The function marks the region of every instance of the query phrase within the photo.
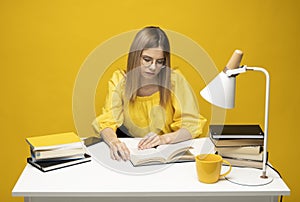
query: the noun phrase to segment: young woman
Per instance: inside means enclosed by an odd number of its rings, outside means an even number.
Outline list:
[[[170,47],[168,38],[164,31],[157,27],[146,27],[138,32],[133,41],[128,55],[127,68],[126,72],[119,70],[114,73],[109,83],[109,90],[105,105],[102,114],[93,122],[93,126],[110,148],[111,154],[111,158],[117,160],[130,160],[130,153],[126,145],[117,138],[116,131],[120,126],[126,127],[132,137],[143,137],[138,145],[139,149],[147,149],[158,145],[174,143],[198,137],[202,132],[206,119],[200,115],[196,100],[192,91],[188,83],[179,72],[170,68]]]

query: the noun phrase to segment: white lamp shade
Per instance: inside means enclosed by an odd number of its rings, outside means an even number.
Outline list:
[[[235,102],[235,92],[236,78],[234,77],[228,77],[223,71],[216,76],[200,93],[203,98],[212,104],[213,104],[219,107],[229,109],[234,108]]]

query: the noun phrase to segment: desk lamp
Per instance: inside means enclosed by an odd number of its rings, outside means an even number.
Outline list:
[[[263,164],[262,175],[261,175],[258,183],[264,183],[272,181],[272,179],[266,180],[269,177],[266,175],[267,159],[267,151],[268,129],[268,122],[269,100],[270,78],[268,72],[263,68],[258,67],[254,67],[240,66],[240,64],[243,54],[243,52],[239,50],[235,50],[235,51],[224,69],[224,70],[217,75],[200,93],[203,98],[212,104],[222,108],[229,109],[234,108],[235,102],[235,94],[236,76],[239,74],[244,73],[248,71],[259,71],[264,73],[266,78],[265,113],[264,127],[264,131],[265,137],[264,135]]]

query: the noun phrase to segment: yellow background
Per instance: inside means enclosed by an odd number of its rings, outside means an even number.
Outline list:
[[[300,198],[299,187],[299,170],[295,164],[299,157],[298,145],[299,141],[298,127],[299,121],[298,115],[300,99],[298,83],[300,61],[298,55],[300,30],[300,2],[296,0],[281,1],[277,0],[245,0],[181,1],[177,0],[167,1],[138,1],[134,0],[122,1],[111,0],[107,1],[52,0],[42,1],[0,0],[0,7],[0,94],[1,151],[2,157],[0,171],[0,201],[22,201],[21,197],[11,197],[11,192],[26,163],[25,159],[30,153],[24,138],[30,136],[69,131],[75,131],[72,112],[72,94],[76,77],[84,60],[94,48],[106,40],[121,33],[141,28],[147,25],[157,25],[165,29],[176,31],[189,37],[203,47],[214,61],[219,70],[221,71],[235,48],[242,49],[245,53],[242,64],[261,66],[267,68],[271,77],[270,118],[269,123],[269,160],[279,170],[287,184],[291,189],[291,196],[285,198],[285,202],[294,201]],[[259,123],[263,126],[264,92],[264,77],[259,72],[240,75],[237,79],[237,100],[235,109],[227,111],[226,123]],[[198,97],[203,115],[210,119],[210,105]],[[195,89],[203,89],[203,82],[192,75],[186,75]],[[173,64],[181,67],[184,62],[175,58]],[[97,103],[101,104],[101,98]]]

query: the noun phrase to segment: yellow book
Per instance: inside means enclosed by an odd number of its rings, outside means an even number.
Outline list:
[[[33,151],[42,150],[47,150],[63,148],[80,148],[84,145],[78,135],[73,132],[66,132],[68,133],[63,133],[47,135],[39,136],[32,137],[26,138],[27,143],[28,143]]]

